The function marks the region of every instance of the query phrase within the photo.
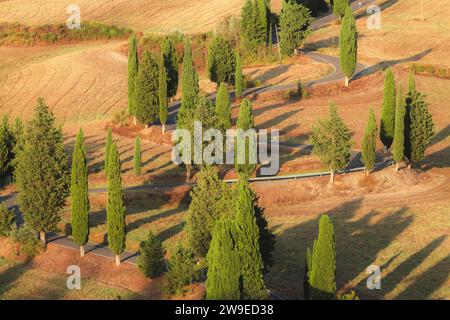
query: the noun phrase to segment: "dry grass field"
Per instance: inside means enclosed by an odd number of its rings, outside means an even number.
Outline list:
[[[367,29],[367,17],[364,10],[357,12],[356,16],[360,17],[357,21],[357,25],[359,37],[358,42],[358,54],[361,61],[369,65],[383,63],[381,67],[403,63],[418,62],[441,66],[450,67],[450,26],[449,22],[450,2],[446,0],[431,0],[423,3],[424,21],[420,15],[420,1],[402,0],[380,0],[376,2],[381,8],[381,29]],[[317,30],[312,36],[308,38],[306,46],[327,52],[337,54],[338,41],[332,42],[333,38],[339,35],[340,26],[332,25]]]

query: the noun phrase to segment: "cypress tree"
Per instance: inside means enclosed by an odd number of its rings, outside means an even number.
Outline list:
[[[241,175],[239,181],[237,188],[239,195],[236,200],[235,210],[235,218],[237,226],[237,246],[240,257],[243,294],[243,298],[254,300],[267,298],[267,292],[265,287],[263,274],[264,266],[261,255],[259,242],[260,236],[253,204],[252,191],[249,186],[248,179],[245,175]]]
[[[405,122],[404,124],[405,118],[405,98],[403,97],[401,87],[399,87],[397,91],[397,97],[395,119],[395,131],[393,145],[393,158],[396,164],[396,173],[399,169],[399,165],[404,159],[404,146]]]
[[[253,5],[251,0],[246,0],[246,1],[241,11],[241,26],[242,34],[247,34],[247,28],[249,28],[249,25],[252,19],[253,13]]]
[[[136,79],[135,88],[136,105],[135,112],[136,117],[139,122],[145,125],[154,121],[158,118],[159,110],[159,101],[158,97],[159,85],[159,65],[153,54],[149,52],[145,52],[142,59]]]
[[[6,113],[2,118],[0,126],[0,176],[10,172],[11,166],[11,162],[13,158],[13,135],[10,128],[9,123],[8,115]]]
[[[208,263],[208,268],[206,284],[206,300],[239,300],[241,297],[241,278],[240,274],[241,268],[236,240],[236,227],[233,221],[222,217],[215,225],[211,244],[206,258]]]
[[[167,97],[170,98],[174,97],[177,93],[179,77],[178,66],[178,60],[175,46],[173,44],[170,38],[166,37],[163,43],[162,47],[162,51],[167,78]]]
[[[408,159],[410,163],[410,169],[413,164],[424,159],[425,155],[425,151],[431,140],[434,135],[434,125],[432,116],[428,109],[428,104],[425,99],[425,95],[417,91],[415,86],[415,82],[411,72],[409,79],[409,91],[406,100],[405,129],[405,155]]]
[[[197,102],[199,93],[198,74],[194,66],[192,58],[192,51],[190,41],[186,40],[185,46],[183,63],[182,84],[181,91],[182,89],[182,94],[181,105],[178,113],[177,128],[181,128],[186,120],[187,109],[194,109]]]
[[[266,2],[266,0],[257,0],[258,4],[258,9],[260,17],[259,20],[260,20],[261,28],[266,36],[267,38],[268,30],[268,20],[269,14]]]
[[[309,26],[313,20],[309,10],[303,5],[291,0],[292,1],[283,2],[282,9],[280,16],[280,48],[282,56],[292,56],[297,48],[300,46],[310,32]]]
[[[219,84],[223,82],[230,84],[235,83],[235,79],[236,60],[235,53],[232,46],[230,42],[222,38],[216,37],[211,43],[208,48],[208,57],[207,64],[208,76],[210,80]]]
[[[376,145],[377,129],[375,115],[371,107],[369,114],[369,119],[365,131],[364,137],[362,143],[361,149],[362,149],[361,156],[362,154],[362,160],[365,166],[366,174],[368,174],[374,169],[376,157]]]
[[[252,106],[250,102],[247,98],[244,98],[241,103],[240,108],[237,124],[237,128],[246,131],[254,128],[254,122],[252,110]],[[239,152],[238,145],[238,141],[236,141],[235,146],[235,168],[236,172],[240,173],[244,173],[248,175],[248,176],[252,175],[256,168],[256,164],[250,163],[250,152],[255,150],[250,150],[250,143],[249,139],[246,139],[245,144],[245,163],[243,164],[238,163],[239,158],[238,153]],[[239,137],[235,138],[239,140]]]
[[[129,42],[128,63],[128,108],[129,114],[133,116],[136,122],[136,116],[135,118],[136,111],[135,88],[135,83],[138,72],[139,64],[138,60],[137,45],[137,41],[136,36],[134,33],[130,38]]]
[[[108,128],[107,137],[105,147],[104,164],[105,176],[108,177],[108,173],[109,157],[111,148],[113,143],[112,134],[112,129],[110,128]]]
[[[108,185],[107,204],[106,208],[107,212],[107,222],[108,230],[107,234],[109,247],[116,256],[116,266],[120,264],[120,255],[125,249],[126,231],[125,216],[124,195],[121,184],[121,168],[118,149],[115,143],[113,143],[110,152],[108,174]]]
[[[335,276],[336,266],[336,258],[334,234],[334,230],[333,225],[330,219],[327,215],[321,215],[319,223],[319,232],[317,240],[314,241],[311,263],[311,269],[309,274],[311,293],[313,299],[325,299],[332,298],[336,290]]]
[[[351,132],[340,117],[334,104],[330,104],[329,118],[323,120],[319,120],[313,128],[312,140],[313,148],[313,153],[318,156],[325,165],[330,168],[331,173],[330,178],[330,182],[334,182],[334,172],[337,170],[343,170],[350,163]]]
[[[344,16],[346,12],[346,10],[349,6],[349,0],[334,0],[333,3],[333,14],[341,20]]]
[[[159,72],[159,115],[160,121],[162,125],[162,132],[164,136],[165,130],[165,125],[167,121],[168,115],[168,101],[167,97],[168,93],[168,84],[166,68],[164,64],[164,56],[162,55]]]
[[[71,194],[72,198],[71,200],[72,218],[71,222],[72,226],[72,235],[75,243],[80,246],[80,256],[84,257],[84,244],[88,241],[89,231],[89,202],[88,179],[88,175],[86,155],[86,148],[84,142],[84,138],[82,129],[80,129],[76,139],[76,142],[72,157],[71,178]]]
[[[196,263],[193,252],[191,250],[183,248],[179,243],[171,255],[170,259],[167,264],[168,270],[166,275],[167,281],[167,286],[166,288],[169,293],[174,293],[191,283],[197,278]]]
[[[45,243],[45,233],[53,231],[60,220],[58,212],[64,205],[69,192],[69,175],[67,155],[64,150],[63,135],[61,128],[55,127],[55,118],[42,98],[39,98],[33,119],[28,123],[23,150],[17,154],[17,164],[15,172],[16,185],[19,193],[17,201],[25,221],[34,231],[39,232],[41,240]]]
[[[208,166],[204,166],[201,170],[196,185],[193,189],[190,194],[192,200],[189,206],[189,211],[186,228],[190,248],[198,255],[203,257],[207,254],[211,241],[213,229],[216,222],[225,212],[229,211],[227,201],[228,197],[226,195],[229,191],[225,183],[221,181],[214,167]]]
[[[304,300],[309,300],[310,298],[310,287],[309,283],[310,279],[310,271],[312,268],[312,255],[309,247],[308,247],[306,252],[305,259],[305,267],[303,283],[303,292]]]
[[[380,138],[386,150],[390,148],[392,144],[394,138],[395,126],[395,107],[396,103],[395,90],[395,81],[393,73],[391,69],[388,69],[386,72],[384,84],[384,92],[382,109],[380,129]]]
[[[344,17],[339,39],[340,59],[340,66],[343,73],[345,77],[345,86],[348,86],[349,80],[352,76],[355,70],[357,61],[357,32],[355,20],[351,7],[347,6]]]
[[[228,94],[227,87],[225,83],[221,83],[216,97],[216,104],[215,109],[217,116],[222,128],[226,130],[227,129],[231,128],[231,112],[230,99]]]
[[[133,165],[134,173],[136,176],[140,176],[141,174],[141,141],[139,136],[138,135],[135,139],[134,150]]]
[[[16,154],[17,155],[23,150],[25,142],[25,132],[24,125],[22,121],[19,117],[16,117],[14,124],[12,128],[13,139],[14,143],[13,150],[14,157],[13,158],[12,165],[15,171],[17,164]]]
[[[140,243],[139,251],[139,255],[137,258],[137,265],[140,271],[147,277],[151,278],[155,278],[159,276],[163,271],[165,266],[164,251],[161,241],[152,234],[151,230],[148,235],[146,240]]]
[[[235,89],[236,97],[241,97],[244,89],[244,81],[242,72],[242,68],[241,59],[238,53],[236,51],[236,61],[235,80]]]

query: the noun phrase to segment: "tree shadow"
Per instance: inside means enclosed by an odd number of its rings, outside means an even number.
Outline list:
[[[19,279],[30,267],[30,260],[26,261],[27,262],[17,264],[11,267],[10,267],[0,274],[0,297],[14,287],[14,285],[15,281]]]

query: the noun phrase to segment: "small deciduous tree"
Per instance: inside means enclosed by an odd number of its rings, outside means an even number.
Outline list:
[[[69,192],[69,180],[68,160],[64,148],[62,129],[55,126],[55,118],[41,97],[36,107],[34,116],[28,124],[25,136],[25,143],[22,151],[17,154],[17,164],[15,172],[16,185],[19,193],[17,201],[25,221],[34,231],[39,232],[42,243],[46,241],[45,233],[54,230],[60,220],[58,213],[64,205]]]
[[[89,202],[88,179],[87,161],[86,158],[86,148],[84,142],[83,130],[81,128],[76,139],[75,148],[72,156],[71,179],[71,201],[72,217],[71,221],[72,229],[72,235],[74,242],[80,246],[80,256],[84,257],[84,244],[88,241],[89,231]]]
[[[343,73],[345,77],[345,86],[348,86],[350,78],[353,76],[356,67],[357,59],[357,51],[358,47],[357,42],[357,30],[354,15],[353,17],[353,12],[350,6],[347,6],[344,17],[339,39],[339,48],[340,52],[339,56],[340,60],[340,66]]]
[[[208,48],[208,59],[207,64],[208,76],[210,80],[218,84],[223,83],[233,84],[235,79],[236,59],[234,51],[232,46],[227,40],[217,37],[216,36],[211,43]]]
[[[312,140],[313,148],[313,153],[317,155],[321,160],[331,171],[330,182],[334,182],[334,172],[337,170],[342,170],[348,165],[350,160],[351,136],[351,132],[340,117],[334,104],[330,104],[329,116],[327,119],[319,120],[313,128]]]
[[[164,251],[161,241],[152,234],[151,230],[148,235],[146,240],[140,243],[139,251],[139,255],[137,259],[137,265],[139,270],[147,277],[151,278],[155,278],[162,274],[165,266]]]
[[[121,168],[118,149],[116,144],[114,142],[110,151],[108,173],[108,189],[106,210],[107,212],[107,224],[108,230],[107,234],[108,238],[108,244],[111,250],[115,255],[116,266],[120,265],[120,255],[125,249],[126,232],[125,215],[124,194],[122,189]]]
[[[365,166],[366,175],[368,174],[374,169],[375,165],[376,153],[375,154],[376,149],[377,129],[376,121],[374,112],[373,112],[372,107],[369,112],[369,117],[362,143],[361,150],[362,160]]]
[[[133,164],[134,175],[139,176],[141,175],[141,141],[139,136],[138,135],[135,139],[134,149]]]
[[[404,159],[404,146],[405,124],[405,114],[406,110],[405,105],[405,99],[402,93],[401,87],[399,87],[397,91],[397,97],[395,115],[395,131],[393,145],[393,158],[395,163],[396,171],[397,173],[399,170],[399,165]]]
[[[391,69],[388,69],[386,72],[384,84],[384,92],[382,109],[380,129],[380,138],[386,150],[390,148],[392,144],[394,138],[395,126],[395,111],[396,107],[395,85],[395,81],[393,73]]]

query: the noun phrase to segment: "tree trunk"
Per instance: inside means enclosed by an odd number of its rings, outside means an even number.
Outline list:
[[[349,85],[349,78],[347,77],[345,77],[345,86],[348,87]]]
[[[330,174],[330,183],[334,183],[334,171],[335,170],[331,169]]]
[[[40,239],[45,246],[46,244],[46,233],[43,231],[42,230],[39,234]]]
[[[367,168],[365,171],[365,175],[368,176],[369,176],[370,172]]]
[[[397,174],[399,171],[399,163],[396,163],[395,166],[395,170]]]
[[[84,257],[85,253],[84,246],[82,245],[80,245],[80,257]]]
[[[191,171],[191,164],[186,164],[186,182],[189,182],[190,181]]]
[[[118,266],[122,263],[121,262],[120,255],[116,255],[115,258],[115,265]]]
[[[166,134],[165,133],[165,124],[162,124],[162,135]]]
[[[412,164],[411,161],[408,165],[408,168],[411,172],[412,168]]]
[[[137,125],[137,121],[135,116],[133,116],[133,122],[135,126]]]

